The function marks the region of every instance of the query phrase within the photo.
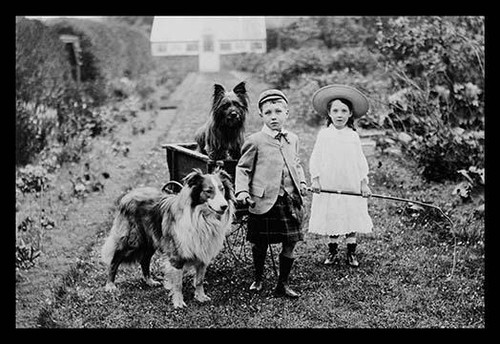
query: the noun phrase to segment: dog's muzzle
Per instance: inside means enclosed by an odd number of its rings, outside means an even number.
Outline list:
[[[228,207],[228,205],[220,205],[218,210],[213,207],[210,203],[206,204],[208,205],[209,209],[220,215],[224,214]]]

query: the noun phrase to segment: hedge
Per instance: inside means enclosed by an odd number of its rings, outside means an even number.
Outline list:
[[[71,76],[71,68],[64,45],[60,40],[56,33],[40,22],[35,20],[20,19],[16,23],[16,164],[24,165],[34,156],[40,152],[47,143],[47,138],[55,124],[54,120],[41,115],[47,108],[57,107],[67,90],[75,86]]]
[[[92,129],[99,125],[103,120],[98,107],[106,103],[114,94],[117,83],[124,77],[136,81],[154,69],[154,62],[151,56],[148,38],[139,31],[121,24],[78,19],[56,19],[45,22],[16,17],[16,165],[26,165],[54,139],[59,143],[66,144],[78,135],[87,135],[80,130],[89,127],[89,117]],[[82,49],[81,84],[79,90],[72,76],[72,68],[68,51],[60,38],[62,34],[78,35]],[[90,135],[96,134],[95,130],[89,130]]]
[[[80,19],[55,19],[46,22],[59,34],[66,34],[75,35],[79,37],[82,54],[81,79],[85,86],[97,101],[104,101],[106,97],[110,95],[112,81],[124,77],[135,80],[153,69],[154,63],[150,51],[149,40],[142,32],[122,24]],[[100,85],[98,90],[93,89],[90,84]]]

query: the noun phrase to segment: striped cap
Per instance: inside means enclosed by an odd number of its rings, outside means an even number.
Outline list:
[[[288,104],[288,100],[284,93],[281,91],[277,89],[270,89],[262,92],[259,97],[258,104],[259,109],[261,105],[264,102],[269,100],[282,99]]]

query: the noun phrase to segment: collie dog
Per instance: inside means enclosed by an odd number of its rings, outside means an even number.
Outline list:
[[[225,160],[229,159],[238,160],[241,154],[240,150],[244,140],[244,134],[246,117],[248,112],[248,97],[245,82],[241,82],[234,87],[232,91],[226,91],[222,85],[216,84],[214,86],[213,101],[210,115],[207,121],[195,134],[195,140],[198,145],[198,149],[201,153],[205,154],[212,160]]]
[[[109,234],[102,248],[101,255],[103,261],[109,266],[107,283],[105,289],[109,291],[118,290],[114,283],[118,268],[121,263],[140,262],[145,282],[151,286],[162,285],[150,276],[150,262],[155,250],[159,250],[165,273],[163,286],[170,291],[174,308],[186,307],[181,290],[184,272],[194,269],[193,284],[195,288],[195,299],[201,302],[211,300],[204,292],[203,282],[206,268],[223,247],[223,242],[232,222],[234,211],[234,191],[230,176],[224,170],[218,169],[213,174],[203,174],[201,170],[195,169],[183,179],[184,185],[179,193],[168,195],[154,188],[148,187],[133,189],[119,200],[118,211]]]

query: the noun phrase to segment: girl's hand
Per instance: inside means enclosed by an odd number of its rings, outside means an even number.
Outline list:
[[[313,192],[316,193],[320,193],[321,187],[319,180],[319,178],[315,178],[312,180],[312,184],[311,187]]]
[[[370,189],[366,183],[362,183],[361,186],[361,193],[363,197],[367,198],[371,197],[371,193],[372,194]]]

